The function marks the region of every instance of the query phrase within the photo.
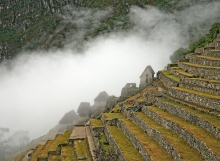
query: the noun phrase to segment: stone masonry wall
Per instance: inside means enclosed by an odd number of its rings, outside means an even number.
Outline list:
[[[106,126],[104,131],[106,138],[110,145],[111,146],[112,146],[117,149],[115,150],[120,154],[118,160],[119,161],[126,161],[120,148],[117,144],[114,138],[111,134],[107,127]]]
[[[192,63],[199,64],[207,66],[220,66],[220,61],[218,60],[208,60],[204,58],[193,56],[195,55],[190,55],[192,56],[187,58],[189,58],[189,62]]]
[[[158,76],[159,78],[167,88],[170,88],[174,86],[178,86],[179,83],[170,78],[162,73],[163,72],[158,72]]]
[[[215,79],[220,80],[220,68],[210,68],[212,67],[208,68],[209,67],[205,68],[201,68],[196,66],[192,66],[185,64],[184,64],[181,62],[179,62],[179,67],[183,69],[183,70],[193,74],[198,77],[206,78],[211,79]]]
[[[220,95],[220,83],[218,83],[206,81],[201,80],[197,79],[183,79],[180,84],[179,86],[182,87],[195,90],[203,92],[208,93],[219,95]]]
[[[198,150],[205,159],[207,161],[220,161],[220,157],[219,157],[215,154],[207,147],[205,143],[199,140],[189,132],[176,123],[170,120],[165,119],[157,114],[157,113],[151,110],[146,107],[143,107],[142,110],[143,114],[144,113],[157,122],[161,125],[175,133],[181,137],[185,140],[193,147]]]
[[[220,112],[220,99],[210,98],[200,95],[193,94],[186,92],[180,91],[172,88],[169,90],[169,94],[174,97],[190,102],[200,105],[207,108],[219,110]]]
[[[216,137],[220,139],[220,129],[214,126],[207,121],[200,117],[196,116],[189,112],[176,106],[162,101],[163,100],[157,99],[155,105],[164,110],[169,112],[170,113],[187,121],[201,127],[212,134]]]

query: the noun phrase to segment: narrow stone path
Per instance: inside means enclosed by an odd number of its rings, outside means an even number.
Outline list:
[[[91,132],[89,126],[86,126],[86,135],[88,140],[89,148],[91,154],[93,159],[95,160],[94,157],[95,156],[94,151],[96,148],[95,147],[94,140],[93,140]]]

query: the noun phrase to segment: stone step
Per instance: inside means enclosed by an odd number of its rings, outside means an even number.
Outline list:
[[[198,78],[185,78],[187,79],[182,79],[181,84],[180,82],[179,87],[187,88],[190,89],[202,92],[218,95],[220,95],[220,80],[214,80]]]
[[[76,160],[80,160],[91,161],[93,160],[88,146],[87,141],[86,139],[77,139],[79,140],[74,140],[73,144],[74,143],[75,154]]]
[[[86,126],[86,135],[89,147],[90,153],[93,159],[95,156],[94,150],[96,149],[96,148],[93,138],[92,134],[90,130],[90,127],[88,126]]]
[[[220,161],[220,140],[215,137],[214,136],[203,129],[202,128],[190,123],[163,110],[155,106],[146,106],[142,108],[142,112],[155,121],[166,128],[180,136],[199,152],[205,159],[211,161],[216,160]]]
[[[186,57],[188,58],[190,63],[198,64],[206,66],[212,66],[219,67],[220,65],[220,58],[214,57],[203,55],[191,55]]]
[[[187,78],[191,78],[196,77],[192,74],[184,71],[180,68],[178,67],[172,67],[168,65],[167,70],[168,68],[169,73],[170,72],[177,77],[182,78],[180,79]]]
[[[134,147],[132,144],[127,138],[124,134],[118,127],[114,126],[106,126],[105,130],[105,134],[110,145],[115,147],[117,149],[115,150],[119,152],[119,158],[118,160],[135,161],[142,161],[144,160],[141,155]]]
[[[219,111],[220,111],[220,96],[218,95],[211,94],[202,92],[189,89],[180,87],[173,87],[169,89],[168,94],[169,94],[174,97],[178,98],[184,101],[190,102],[198,105],[201,106],[212,109]]]
[[[133,117],[130,119],[134,122],[140,127],[150,136],[156,141],[160,144],[160,146],[164,147],[167,151],[173,158],[175,160],[189,160],[187,161],[194,160],[204,160],[202,156],[198,152],[198,151],[193,148],[184,140],[176,134],[171,132],[171,131],[160,125],[143,113],[141,112],[136,112],[138,113],[134,113]]]
[[[181,68],[185,71],[193,74],[197,77],[205,78],[209,79],[213,79],[220,80],[220,67],[208,66],[201,65],[199,64],[195,64],[188,62],[180,62],[178,63],[180,68]]]
[[[179,82],[180,82],[180,78],[174,75],[170,72],[167,70],[163,70],[161,71],[160,71],[157,73],[158,77],[163,83],[167,88],[170,88],[174,86],[178,86]]]
[[[48,158],[48,150],[51,145],[53,142],[53,140],[48,140],[43,147],[42,150],[41,154],[38,156],[38,159],[44,159]]]
[[[128,120],[124,118],[125,119],[119,119],[118,125],[121,130],[123,131],[126,136],[131,142],[138,151],[139,148],[139,151],[144,159],[145,160],[162,160],[160,161],[164,160],[168,161],[169,160],[173,160],[171,156],[169,155],[173,155],[174,158],[182,159],[181,158],[177,151],[174,148],[167,151],[171,152],[168,154],[166,150],[162,147],[155,141],[154,141],[152,137],[146,134],[141,128],[131,121]],[[150,155],[150,159],[149,157]]]
[[[71,145],[66,145],[68,146],[63,146],[61,150],[61,161],[77,161],[75,159],[73,146]]]
[[[207,51],[202,53],[202,55],[215,57],[218,58],[220,58],[220,49],[211,49]]]
[[[203,107],[194,103],[182,100],[178,98],[176,98],[168,94],[163,94],[163,97],[177,103],[187,106],[193,109],[201,112],[204,113],[211,115],[219,119],[220,119],[220,111],[214,110],[209,108]]]
[[[172,114],[189,122],[201,127],[202,128],[208,132],[212,134],[217,138],[220,139],[220,120],[215,117],[210,115],[191,108],[164,98],[160,97],[160,98],[158,97],[156,102],[155,103],[156,106]]]
[[[41,154],[42,150],[42,149],[44,145],[39,144],[34,150],[34,152],[33,152],[31,157],[29,161],[37,161],[38,156]]]

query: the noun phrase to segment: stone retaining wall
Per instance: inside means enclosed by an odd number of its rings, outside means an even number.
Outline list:
[[[190,77],[180,73],[176,71],[172,68],[168,66],[167,68],[168,70],[169,71],[174,75],[180,78],[180,79],[189,78],[190,78]]]
[[[144,147],[134,134],[131,132],[129,130],[123,122],[124,121],[119,120],[118,122],[118,126],[126,136],[128,139],[134,146],[139,152],[142,156],[145,161],[153,161],[151,157],[150,157]]]
[[[205,81],[197,79],[183,79],[180,84],[179,86],[182,87],[195,90],[207,93],[218,95],[220,95],[220,83],[217,83]]]
[[[179,83],[170,78],[162,73],[163,72],[158,72],[158,76],[159,78],[167,88],[170,88],[174,86],[178,86]]]
[[[114,138],[111,134],[107,127],[106,126],[104,131],[106,138],[110,145],[110,146],[114,146],[112,147],[116,148],[116,150],[119,154],[119,156],[118,161],[126,161],[122,152],[120,148],[117,144]]]
[[[186,141],[200,153],[204,157],[206,161],[220,161],[220,157],[219,157],[210,150],[203,141],[201,141],[194,136],[189,132],[176,123],[170,120],[165,119],[159,115],[155,112],[146,107],[143,107],[142,110],[143,114],[144,113],[157,122],[161,125],[175,133],[181,137]]]
[[[220,55],[220,51],[215,51],[211,50],[208,52],[203,53],[201,54],[207,56],[218,57],[219,59]]]
[[[164,110],[169,112],[170,113],[187,121],[191,123],[201,127],[207,131],[208,132],[212,134],[216,137],[220,139],[220,129],[214,126],[207,121],[202,118],[192,114],[192,113],[189,112],[176,106],[162,101],[163,100],[157,99],[155,105]]]
[[[169,94],[172,96],[180,99],[186,101],[197,104],[204,107],[217,110],[220,111],[220,99],[210,98],[207,97],[194,94],[193,94],[186,92],[171,88],[169,91]]]
[[[145,133],[151,137],[162,147],[168,152],[168,154],[172,156],[175,161],[181,161],[183,160],[180,155],[173,147],[163,136],[163,134],[151,127],[144,121],[138,116],[134,113],[132,113],[132,116],[130,118],[132,121],[145,131]]]
[[[220,61],[218,60],[210,60],[203,58],[194,56],[194,55],[189,56],[191,57],[188,56],[190,64],[191,63],[199,64],[207,66],[220,66]]]
[[[179,67],[183,69],[183,70],[193,74],[197,77],[199,77],[211,79],[215,79],[220,80],[220,68],[202,68],[198,67],[185,64],[184,64],[180,62],[179,63]]]

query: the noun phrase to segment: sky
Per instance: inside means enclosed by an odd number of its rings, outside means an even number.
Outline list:
[[[84,49],[83,53],[79,53],[72,47],[70,42],[63,50],[40,51],[33,53],[23,53],[18,57],[12,61],[10,68],[4,64],[0,64],[0,103],[0,127],[9,127],[11,134],[18,130],[22,130],[29,131],[31,140],[45,134],[53,127],[57,124],[64,114],[72,110],[76,111],[79,106],[80,102],[89,102],[93,106],[93,100],[100,92],[105,91],[110,95],[120,96],[121,89],[127,83],[136,83],[139,87],[139,78],[146,66],[151,65],[155,72],[164,69],[167,64],[170,63],[169,56],[176,50],[181,47],[187,47],[189,43],[189,37],[187,32],[190,25],[195,25],[205,22],[213,16],[213,21],[217,20],[216,14],[220,11],[220,3],[216,3],[214,6],[210,4],[195,6],[181,12],[170,14],[165,13],[149,6],[144,9],[132,6],[130,16],[135,25],[133,29],[126,32],[112,33],[108,35],[98,37],[87,42]],[[207,32],[208,28],[205,29],[198,25],[198,28],[194,31],[196,36]],[[79,22],[83,27],[83,23],[87,21],[85,17]],[[211,7],[213,8],[209,12],[205,12]],[[90,14],[82,14],[85,16],[90,16]],[[203,17],[198,16],[203,14]],[[98,18],[101,15],[97,14]]]

